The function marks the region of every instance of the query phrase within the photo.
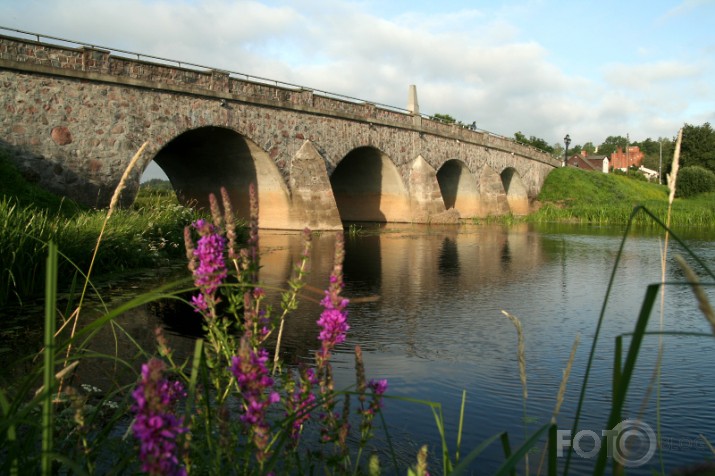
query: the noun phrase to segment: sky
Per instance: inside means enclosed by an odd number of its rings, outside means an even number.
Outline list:
[[[557,144],[569,133],[573,146],[591,142],[598,146],[609,136],[627,136],[633,141],[674,137],[684,124],[715,123],[715,0],[579,1],[520,0],[511,1],[401,0],[253,0],[0,0],[0,26],[63,38],[89,44],[157,56],[275,80],[406,109],[409,86],[416,84],[420,111],[425,114],[447,114],[469,125],[474,121],[479,129],[510,137],[517,131]]]

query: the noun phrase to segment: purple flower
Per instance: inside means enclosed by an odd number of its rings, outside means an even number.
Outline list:
[[[382,396],[387,392],[388,383],[386,379],[380,380],[369,380],[368,386],[373,392],[373,396],[372,401],[367,411],[372,414],[376,413],[382,406]]]
[[[368,387],[372,389],[375,395],[380,396],[384,395],[388,387],[388,383],[386,379],[379,380],[369,380]]]
[[[193,297],[192,301],[198,312],[209,313],[220,300],[216,295],[217,290],[227,275],[227,270],[224,255],[226,240],[219,232],[218,228],[202,219],[198,219],[192,226],[199,232],[200,236],[193,251],[193,257],[198,263],[193,270],[194,284],[200,289],[200,294]]]
[[[241,340],[238,355],[232,357],[232,363],[230,369],[236,379],[242,400],[243,412],[240,419],[249,429],[253,436],[253,442],[257,450],[256,457],[260,464],[268,458],[269,454],[266,450],[270,439],[270,427],[266,420],[266,411],[271,404],[276,403],[280,400],[279,394],[271,390],[273,379],[269,377],[266,365],[268,358],[268,353],[264,348],[256,351],[249,344],[248,337],[244,336]]]
[[[187,470],[179,464],[179,448],[176,441],[180,434],[186,433],[188,429],[183,425],[183,417],[177,417],[174,413],[174,407],[177,400],[186,396],[183,385],[179,381],[170,382],[162,376],[165,366],[163,361],[156,359],[152,359],[147,363],[142,365],[142,369],[140,381],[132,394],[135,402],[132,409],[136,416],[132,427],[133,433],[140,443],[140,458],[142,471],[152,475],[185,475]]]
[[[345,341],[346,334],[350,327],[347,323],[347,306],[349,301],[340,295],[343,285],[343,276],[342,271],[344,255],[344,239],[342,234],[338,233],[336,237],[334,265],[330,278],[330,283],[320,304],[325,308],[317,322],[321,329],[318,338],[321,342],[321,348],[317,354],[318,369],[322,369],[329,359],[331,350],[337,345]]]
[[[325,297],[320,301],[324,309],[317,323],[321,328],[318,338],[321,342],[320,358],[328,359],[331,350],[337,345],[345,341],[346,334],[350,327],[347,322],[347,309],[348,299],[340,299],[336,304],[329,291],[326,291]]]

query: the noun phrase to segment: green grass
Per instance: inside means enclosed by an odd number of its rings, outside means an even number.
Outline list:
[[[626,225],[635,206],[641,205],[647,207],[655,216],[664,221],[667,213],[668,201],[668,188],[662,185],[637,180],[621,175],[594,173],[570,167],[556,169],[548,175],[538,198],[541,203],[540,210],[529,216],[526,220],[536,222],[554,222],[585,223],[603,225]],[[702,227],[712,227],[715,223],[715,193],[707,193],[688,199],[676,199],[673,205],[671,225],[677,227],[689,226]],[[646,225],[653,226],[653,221],[643,214],[639,214],[634,217],[634,225]]]
[[[541,201],[556,202],[560,201],[573,202],[577,204],[589,203],[602,204],[614,204],[614,201],[626,203],[630,208],[644,201],[660,201],[667,202],[668,190],[666,186],[631,179],[627,176],[610,174],[594,173],[571,167],[554,169],[547,177],[539,197]]]
[[[16,301],[20,302],[37,297],[42,290],[47,242],[54,241],[66,259],[60,260],[58,279],[60,289],[65,289],[72,282],[77,269],[88,270],[92,253],[106,217],[106,211],[85,209],[69,200],[60,198],[25,180],[5,156],[0,155],[0,305]],[[173,193],[153,187],[142,187],[135,203],[130,209],[115,210],[105,230],[93,269],[95,275],[107,275],[127,270],[160,265],[184,256],[183,229],[197,217],[195,210],[179,205]]]

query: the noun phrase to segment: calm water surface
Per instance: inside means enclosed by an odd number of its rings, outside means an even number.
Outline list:
[[[455,453],[459,409],[463,390],[467,396],[461,452],[462,457],[490,436],[507,430],[513,449],[551,417],[563,371],[576,335],[581,339],[558,422],[560,428],[570,430],[599,316],[622,239],[622,229],[583,227],[484,226],[434,227],[404,225],[369,229],[355,236],[346,236],[345,293],[350,298],[379,297],[349,306],[350,333],[332,360],[339,389],[354,384],[353,348],[362,346],[368,377],[389,380],[389,395],[442,403],[450,454]],[[667,337],[660,384],[662,452],[666,472],[712,457],[699,435],[715,443],[715,373],[712,368],[715,346],[712,337]],[[632,331],[648,284],[660,282],[661,233],[632,233],[626,241],[606,309],[579,428],[601,434],[608,418],[614,337]],[[412,464],[419,446],[429,445],[431,474],[441,473],[439,434],[428,406],[392,398],[386,402],[384,414],[402,469]],[[157,319],[162,321],[178,354],[192,352],[192,315],[180,317],[153,304],[119,320],[139,340],[150,344]],[[261,233],[261,279],[268,289],[284,286],[302,247],[299,233]],[[309,362],[317,346],[317,319],[321,308],[308,297],[321,298],[320,294],[305,294],[299,312],[288,319],[282,352],[287,363]],[[658,337],[646,338],[623,416],[639,419],[656,429],[656,393],[647,391],[656,361]],[[688,286],[666,287],[662,324],[667,331],[711,332]],[[320,290],[326,287],[333,260],[334,234],[324,233],[314,236],[309,283]],[[514,326],[502,313],[502,309],[520,318],[525,336],[528,396],[524,404],[517,360],[517,336]],[[492,474],[504,460],[498,440],[470,466],[471,473]],[[687,242],[712,270],[715,266],[715,243],[710,233],[690,234]],[[671,256],[684,251],[676,244],[669,251],[666,282],[685,280]],[[571,474],[590,473],[594,460],[573,456]],[[651,474],[659,459],[654,458],[628,474]],[[530,474],[536,474],[542,445],[530,458]],[[656,331],[660,325],[660,309],[655,309],[649,327]],[[115,345],[112,336],[96,344],[105,351]],[[582,451],[594,447],[590,438],[579,440]],[[389,473],[389,459],[382,455],[383,468]],[[715,302],[713,287],[707,289],[711,302]],[[378,432],[377,442],[386,441],[384,433]],[[132,355],[131,345],[123,350]]]
[[[388,378],[390,394],[442,403],[447,427],[446,432],[452,455],[455,451],[459,408],[463,390],[467,395],[461,455],[496,433],[508,431],[514,448],[530,433],[549,420],[573,341],[578,334],[581,340],[558,421],[560,428],[571,429],[588,357],[622,237],[621,229],[570,227],[431,227],[393,226],[379,232],[346,239],[345,294],[352,297],[380,295],[379,301],[351,305],[349,338],[334,360],[339,386],[347,387],[354,382],[352,349],[358,344],[363,348],[369,378]],[[713,338],[669,337],[664,340],[664,366],[660,387],[663,457],[666,471],[712,457],[699,434],[715,442],[715,378],[710,363],[715,355]],[[662,235],[645,233],[629,235],[617,269],[597,347],[579,428],[601,434],[607,422],[615,335],[632,331],[648,284],[659,282]],[[440,439],[429,407],[390,399],[384,408],[390,435],[401,456],[411,459],[422,444],[428,444],[432,455],[439,454]],[[657,336],[646,339],[623,417],[638,418],[656,429],[655,393],[647,397],[658,348]],[[663,329],[693,332],[711,332],[688,286],[667,286],[663,311]],[[318,308],[308,306],[288,324],[289,350],[299,359],[309,357]],[[502,310],[521,318],[526,344],[528,398],[524,409],[516,352],[517,332]],[[324,288],[331,263],[332,238],[326,235],[316,240],[313,284]],[[710,235],[690,235],[688,244],[711,268],[715,268],[715,249]],[[473,463],[473,470],[491,474],[504,459],[498,441]],[[666,281],[685,280],[671,256],[684,250],[675,245],[670,252]],[[571,474],[589,472],[593,460],[574,457]],[[271,258],[269,238],[264,266],[278,259],[280,245],[276,244]],[[629,473],[650,474],[657,458]],[[660,311],[654,311],[650,328],[657,331],[660,325]],[[579,441],[583,452],[594,447],[589,437]],[[531,472],[535,472],[540,454],[531,455]],[[441,466],[433,459],[431,469],[436,473]]]

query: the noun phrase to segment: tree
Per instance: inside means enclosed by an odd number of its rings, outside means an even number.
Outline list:
[[[715,172],[715,132],[707,121],[703,126],[694,126],[686,123],[683,128],[683,134],[681,148],[681,167],[694,166],[700,166]]]
[[[547,143],[544,139],[538,138],[532,135],[528,139],[521,131],[517,131],[514,135],[515,140],[520,143],[530,145],[540,150],[544,151],[548,153],[554,153],[554,148]]]
[[[587,142],[583,145],[583,150],[585,150],[588,155],[594,155],[596,152],[596,148],[595,146],[591,141]]]
[[[551,153],[553,152],[553,148],[543,139],[539,138],[534,137],[536,136],[531,136],[530,139],[530,144],[535,147],[546,152]]]
[[[609,156],[616,151],[619,146],[623,150],[625,150],[628,144],[628,139],[621,136],[608,136],[604,141],[599,147],[598,150],[599,155]]]
[[[433,118],[441,122],[448,124],[452,124],[457,123],[457,120],[450,115],[448,114],[441,114],[437,113],[432,116]]]
[[[648,138],[641,142],[635,142],[630,145],[635,145],[639,147],[640,151],[644,153],[645,156],[659,156],[660,146],[658,141],[655,141],[650,138]]]

